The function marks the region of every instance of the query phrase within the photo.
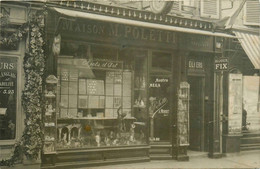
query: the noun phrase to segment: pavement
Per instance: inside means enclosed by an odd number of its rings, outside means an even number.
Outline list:
[[[181,162],[174,160],[166,160],[154,161],[138,163],[125,164],[111,165],[95,167],[91,167],[79,168],[82,169],[91,169],[89,168],[98,169],[161,169],[190,168],[229,168],[227,169],[234,168],[256,168],[260,169],[260,151],[250,151],[248,152],[243,152],[236,154],[228,154],[226,155],[228,156],[217,159],[213,159],[209,158],[205,155],[194,156],[190,156],[190,160],[185,162]]]

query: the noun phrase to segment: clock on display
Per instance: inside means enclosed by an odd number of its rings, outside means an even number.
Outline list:
[[[173,1],[165,1],[153,0],[155,1],[150,1],[150,8],[153,13],[158,14],[165,14],[169,13],[172,8],[173,5]]]

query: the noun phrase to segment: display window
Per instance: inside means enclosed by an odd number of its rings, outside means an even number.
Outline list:
[[[120,51],[116,48],[98,45],[74,43],[76,44],[63,43],[63,47],[60,56],[58,56],[57,73],[58,80],[57,97],[58,108],[57,149],[72,148],[84,148],[120,146],[133,145],[141,145],[147,143],[147,125],[146,96],[147,66],[147,56],[138,54],[130,56],[131,51]],[[73,49],[68,50],[69,46],[75,49],[73,54]],[[70,55],[66,55],[66,51],[70,51]]]
[[[17,105],[16,107],[17,99],[17,60],[16,58],[8,57],[2,57],[1,55],[0,60],[0,140],[10,140],[15,138],[16,130],[16,117]]]

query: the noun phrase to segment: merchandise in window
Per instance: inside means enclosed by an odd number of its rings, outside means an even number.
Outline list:
[[[102,48],[99,48],[99,51],[95,53],[95,49],[91,54],[92,58],[89,56],[76,57],[78,56],[58,56],[58,70],[57,75],[59,80],[57,94],[58,109],[59,109],[57,132],[58,132],[57,149],[74,148],[86,148],[101,147],[116,146],[137,145],[146,144],[146,110],[142,110],[142,107],[134,108],[133,103],[135,98],[145,109],[146,99],[145,93],[138,93],[138,98],[135,91],[133,96],[132,88],[134,87],[132,82],[134,78],[135,70],[128,68],[134,66],[125,66],[127,64],[120,56],[120,59],[109,59],[104,52],[102,57],[98,57],[100,51],[106,51]],[[142,76],[144,89],[146,86],[146,76]],[[137,63],[143,66],[145,59],[142,62],[138,61]],[[143,74],[147,70],[142,70]],[[139,69],[144,68],[140,66]]]

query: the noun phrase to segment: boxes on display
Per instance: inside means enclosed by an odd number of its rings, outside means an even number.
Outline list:
[[[181,82],[178,94],[178,106],[177,119],[177,123],[178,133],[177,131],[178,138],[178,142],[179,146],[188,146],[189,144],[189,95],[190,85],[186,82]]]
[[[45,106],[45,113],[43,114],[44,128],[44,138],[45,140],[43,149],[43,153],[46,154],[51,154],[55,152],[55,147],[56,135],[56,123],[57,125],[56,118],[56,91],[58,80],[54,75],[50,75],[46,78],[45,95],[45,101],[46,99]]]

